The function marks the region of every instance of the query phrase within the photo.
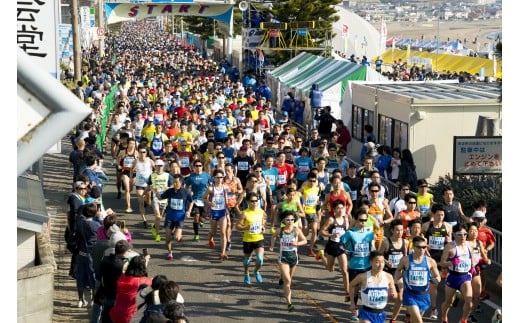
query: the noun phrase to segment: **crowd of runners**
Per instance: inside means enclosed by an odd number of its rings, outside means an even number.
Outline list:
[[[132,251],[130,233],[103,199],[104,169],[115,168],[117,197],[126,213],[137,216],[155,241],[165,243],[165,259],[175,259],[175,244],[185,237],[219,250],[221,261],[227,261],[234,234],[242,236],[243,266],[245,284],[252,284],[251,275],[261,284],[266,238],[270,237],[269,251],[279,251],[280,281],[289,311],[295,311],[291,298],[291,281],[302,255],[312,257],[323,264],[325,270],[333,272],[337,262],[343,281],[344,301],[349,303],[353,319],[363,322],[384,322],[387,303],[393,302],[392,322],[396,322],[402,306],[406,308],[406,321],[421,322],[423,314],[447,322],[449,308],[463,302],[462,322],[471,322],[480,309],[479,301],[490,296],[483,290],[485,270],[491,262],[486,254],[495,246],[495,238],[486,225],[486,202],[477,200],[473,215],[465,216],[451,188],[445,189],[443,201],[434,201],[424,179],[413,183],[399,182],[399,196],[391,198],[376,161],[367,153],[360,168],[346,160],[346,151],[336,132],[325,134],[312,129],[309,139],[300,134],[286,112],[271,101],[271,92],[265,81],[249,74],[241,80],[231,80],[232,65],[226,61],[215,61],[163,31],[151,21],[124,23],[117,36],[108,38],[105,58],[99,58],[95,50],[83,55],[92,58],[74,92],[93,108],[93,114],[78,126],[72,140],[75,149],[69,157],[74,169],[67,238],[73,255],[70,274],[76,278],[80,308],[90,303],[86,294],[93,292],[93,322],[128,322],[137,310],[134,299],[141,296],[148,312],[141,322],[153,322],[154,315],[182,318],[182,297],[176,284],[165,277],[146,278],[147,252]],[[445,279],[443,303],[437,305],[437,291],[440,281]],[[114,86],[113,107],[107,114],[106,98]],[[198,229],[209,224],[209,236],[202,237]],[[131,209],[131,199],[138,200],[138,210]],[[185,228],[186,218],[190,218],[191,228]],[[102,120],[105,113],[108,117],[104,130]],[[150,286],[137,292],[137,287],[143,284]],[[106,141],[98,141],[106,130]],[[345,127],[340,121],[334,129]]]

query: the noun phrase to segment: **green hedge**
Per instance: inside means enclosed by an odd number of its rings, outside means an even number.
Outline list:
[[[118,83],[112,86],[109,94],[105,97],[105,101],[104,103],[106,107],[102,116],[100,124],[100,132],[96,139],[96,144],[99,150],[103,152],[103,146],[105,141],[107,129],[107,123],[111,113],[115,105],[115,94],[118,87]]]

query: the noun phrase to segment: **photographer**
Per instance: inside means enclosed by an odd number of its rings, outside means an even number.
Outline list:
[[[330,138],[330,135],[332,131],[332,126],[335,122],[337,120],[330,114],[331,108],[330,106],[326,106],[322,108],[318,108],[315,116],[314,119],[315,120],[319,121],[318,128],[317,126],[319,134],[322,139],[326,138]]]

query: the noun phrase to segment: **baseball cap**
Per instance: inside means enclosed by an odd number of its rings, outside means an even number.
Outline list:
[[[159,159],[155,161],[155,166],[164,166],[164,161],[160,159]]]
[[[241,146],[240,149],[240,151],[247,151],[248,148],[245,146]]]
[[[131,122],[131,119],[127,117],[125,120],[125,122]]]
[[[485,214],[481,211],[477,211],[479,210],[475,211],[472,215],[471,218],[485,218]]]
[[[283,113],[283,116],[288,116],[288,112],[287,111],[283,111],[282,115]]]

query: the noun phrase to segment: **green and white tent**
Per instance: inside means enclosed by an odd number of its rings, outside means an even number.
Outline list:
[[[353,63],[341,58],[335,59],[318,56],[305,52],[303,52],[295,57],[267,74],[267,82],[273,93],[273,102],[280,108],[284,97],[288,92],[292,92],[297,99],[306,101],[306,107],[310,106],[308,100],[309,92],[313,84],[318,84],[323,94],[322,103],[323,106],[331,106],[332,113],[337,119],[342,119],[342,110],[351,106],[351,97],[349,81],[385,81],[384,77],[373,69],[364,65]],[[310,117],[310,111],[306,111],[305,121]]]

